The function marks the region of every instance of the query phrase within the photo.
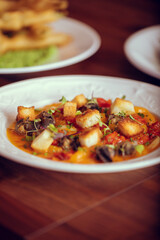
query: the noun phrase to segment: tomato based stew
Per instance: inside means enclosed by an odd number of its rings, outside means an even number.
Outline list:
[[[123,161],[140,157],[151,152],[160,146],[160,122],[158,118],[147,110],[146,108],[134,106],[132,102],[125,100],[125,97],[117,98],[113,101],[111,99],[97,98],[88,99],[82,94],[75,96],[70,102],[64,97],[56,103],[37,109],[33,106],[32,107],[18,106],[16,120],[7,130],[7,135],[10,142],[20,149],[30,154],[40,157],[52,160],[65,162],[89,164],[111,162]]]

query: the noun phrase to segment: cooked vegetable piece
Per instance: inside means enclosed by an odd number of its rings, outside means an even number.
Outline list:
[[[86,111],[88,109],[93,109],[91,110],[95,109],[99,110],[99,107],[97,103],[93,102],[88,102],[88,103],[84,105],[81,109],[82,111]]]
[[[154,150],[157,146],[158,148],[158,146],[160,143],[160,137],[158,136],[156,136],[154,140],[153,138],[153,140],[148,146],[149,151],[150,150]]]
[[[117,144],[116,149],[117,156],[118,155],[124,156],[128,155],[131,155],[135,153],[135,148],[134,144],[128,141],[124,141],[126,142],[121,142]]]
[[[55,121],[52,115],[52,114],[47,113],[49,112],[43,111],[35,118],[40,119],[41,119],[41,126],[44,128],[48,128],[46,127],[50,125],[48,124],[55,124]]]
[[[32,148],[36,151],[43,152],[47,152],[47,151],[49,147],[52,143],[53,142],[53,138],[50,131],[46,129],[41,133],[41,134],[34,139],[31,145]]]
[[[123,136],[119,136],[121,135],[119,134],[115,131],[111,133],[110,133],[105,136],[105,144],[111,144],[115,145],[120,142],[124,141],[127,139]]]
[[[35,121],[30,121],[28,117],[27,119],[22,119],[16,122],[16,124],[15,129],[17,133],[22,134],[27,134],[25,133],[36,131],[37,127],[36,129],[36,123],[33,122]]]
[[[135,149],[139,154],[143,154],[142,153],[144,150],[144,145],[137,145],[136,144]]]
[[[110,147],[103,145],[105,146],[100,146],[96,148],[96,155],[97,159],[101,160],[103,162],[111,162],[115,154],[115,152],[114,148]]]
[[[77,150],[80,145],[79,141],[79,137],[76,135],[71,135],[67,136],[63,136],[65,137],[59,139],[59,146],[60,146],[65,150],[72,150],[77,151]]]
[[[107,108],[111,107],[112,101],[111,103],[111,99],[107,100],[106,100],[103,98],[97,98],[97,100],[99,107],[102,107]]]

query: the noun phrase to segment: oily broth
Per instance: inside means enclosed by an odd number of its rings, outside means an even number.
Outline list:
[[[89,147],[91,148],[83,147],[83,150],[78,151],[70,155],[68,159],[62,160],[54,156],[55,151],[56,152],[63,153],[63,151],[60,147],[51,145],[47,153],[43,153],[39,152],[37,153],[30,147],[31,143],[32,142],[27,142],[24,140],[25,136],[21,135],[18,134],[14,131],[16,122],[13,122],[7,130],[7,136],[10,142],[15,146],[23,151],[24,151],[30,154],[43,158],[57,161],[75,163],[90,164],[99,163],[94,154],[93,153],[95,146]],[[113,162],[118,162],[136,158],[141,157],[151,152],[148,148],[146,145],[142,155],[137,152],[134,156],[126,156],[124,157],[120,156],[116,156],[113,158]],[[39,110],[35,112],[37,116],[41,111],[47,111],[50,109],[54,109],[61,105],[59,104],[61,103],[57,103],[53,104],[47,105],[42,108],[38,109]],[[141,113],[145,113],[150,114],[149,116],[152,121],[151,122],[151,123],[156,121],[159,119],[153,114],[152,114],[147,110],[143,108],[137,107],[135,107],[135,111],[137,112],[141,110],[142,109]],[[61,125],[65,124],[63,119],[60,115],[60,113],[55,116],[56,120],[56,125]],[[69,135],[72,132],[68,132]],[[72,135],[74,132],[73,130]]]

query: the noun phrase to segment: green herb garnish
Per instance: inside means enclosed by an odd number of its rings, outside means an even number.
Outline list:
[[[63,104],[67,102],[67,100],[63,95],[62,98],[58,101],[61,102]]]
[[[79,110],[76,111],[76,116],[81,114],[83,113]]]
[[[115,146],[110,144],[106,144],[105,146],[110,147],[110,148],[115,149]]]
[[[31,153],[34,155],[35,155],[39,154],[36,152]]]
[[[26,135],[25,140],[28,142],[30,142],[34,140],[35,136],[30,136]]]
[[[126,97],[124,94],[121,99],[125,99]]]
[[[49,108],[48,113],[52,115],[55,111],[56,110],[50,109]]]
[[[36,130],[38,130],[36,124],[37,122],[41,122],[41,119],[34,119],[34,126]]]
[[[62,126],[63,125],[58,125],[57,128],[61,128]]]
[[[142,117],[143,118],[144,118],[144,114],[142,113],[138,113],[138,115]]]
[[[136,151],[140,154],[142,153],[144,149],[144,145],[138,145],[136,146],[135,147]]]
[[[121,117],[126,117],[126,113],[123,111],[122,111],[117,114],[117,115]]]
[[[129,115],[130,119],[131,119],[135,121],[141,125],[143,124],[141,123],[134,118],[133,117],[132,115]]]
[[[90,104],[93,103],[98,104],[97,101],[97,99],[95,98],[91,98],[93,99],[88,99],[88,103]]]
[[[58,132],[58,129],[53,125],[55,124],[49,124],[48,129],[53,132]]]
[[[78,151],[85,151],[87,150],[81,147],[78,147]]]
[[[72,124],[65,126],[69,129],[72,128],[73,124]]]

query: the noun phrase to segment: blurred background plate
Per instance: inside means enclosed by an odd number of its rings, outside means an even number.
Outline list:
[[[124,45],[124,51],[129,61],[137,68],[143,72],[153,77],[160,79],[160,25],[155,25],[157,26],[152,26],[141,30],[131,35],[126,41]]]
[[[68,66],[77,63],[86,59],[93,55],[99,48],[101,43],[101,40],[99,34],[92,28],[84,23],[81,22],[71,18],[66,17],[58,21],[51,24],[50,23],[51,26],[55,31],[69,34],[73,39],[70,44],[67,45],[59,48],[59,54],[58,59],[56,62],[53,55],[53,57],[50,61],[44,64],[29,67],[17,68],[0,68],[0,74],[12,74],[23,73],[36,72],[54,69],[56,69]]]

